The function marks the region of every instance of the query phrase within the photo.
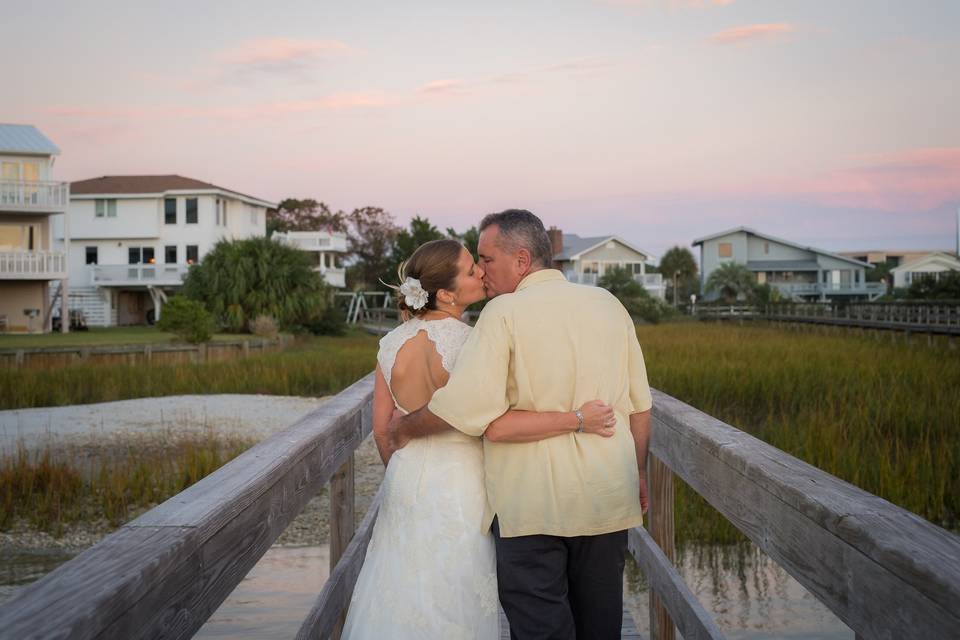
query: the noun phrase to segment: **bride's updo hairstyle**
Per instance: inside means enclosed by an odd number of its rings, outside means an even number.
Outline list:
[[[414,278],[420,281],[421,287],[429,294],[426,304],[418,310],[407,305],[402,294],[398,293],[398,309],[407,316],[419,316],[437,308],[437,290],[444,289],[450,291],[454,290],[458,269],[458,262],[463,246],[459,241],[451,239],[440,239],[427,242],[417,248],[408,260],[401,264],[397,272],[401,284],[408,278]]]

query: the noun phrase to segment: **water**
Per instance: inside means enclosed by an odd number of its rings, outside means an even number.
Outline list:
[[[742,640],[776,637],[794,640],[853,640],[854,634],[782,569],[752,546],[747,544],[736,547],[697,547],[680,554],[678,571],[729,639]],[[324,546],[272,547],[194,637],[207,640],[216,638],[287,639],[295,636],[328,575],[329,547]],[[0,602],[9,598],[19,586],[34,581],[70,557],[62,555],[30,555],[12,556],[0,554]],[[648,591],[643,575],[632,561],[628,561],[625,577],[625,602],[642,634],[648,634]]]

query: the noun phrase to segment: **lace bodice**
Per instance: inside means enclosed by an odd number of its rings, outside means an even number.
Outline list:
[[[468,337],[471,327],[455,318],[448,318],[437,320],[425,320],[418,318],[412,318],[391,331],[381,339],[377,360],[388,386],[391,386],[392,371],[397,355],[404,344],[415,336],[421,331],[425,331],[429,339],[434,345],[441,358],[443,368],[448,372],[452,372],[461,347]]]

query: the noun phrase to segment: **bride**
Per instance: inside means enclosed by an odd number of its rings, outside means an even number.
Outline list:
[[[373,401],[373,434],[386,468],[383,500],[351,602],[342,636],[346,640],[382,639],[495,639],[499,637],[498,597],[493,537],[482,532],[481,521],[486,501],[481,440],[454,430],[412,442],[391,456],[384,430],[395,409],[407,413],[427,404],[435,390],[445,385],[471,328],[459,319],[467,306],[484,298],[483,270],[458,241],[447,239],[424,243],[400,269],[399,308],[408,319],[381,339]],[[609,406],[593,400],[574,412],[545,412],[509,411],[491,424],[483,436],[505,442],[530,442],[579,430],[607,437],[612,436],[613,412]]]

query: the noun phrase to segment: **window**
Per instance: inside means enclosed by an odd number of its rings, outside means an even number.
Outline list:
[[[220,226],[221,212],[221,200],[216,198],[215,205],[215,212],[216,226]]]
[[[583,262],[583,274],[597,274],[599,270],[599,263],[595,261],[589,262]]]
[[[198,258],[198,245],[186,245],[186,260],[187,264],[195,264],[199,261]]]
[[[727,258],[732,257],[732,243],[718,243],[718,250],[720,258]]]
[[[222,226],[227,226],[228,222],[228,204],[225,199],[222,204],[223,207],[221,219]]]
[[[166,245],[164,253],[165,254],[164,261],[167,264],[175,264],[177,261],[177,245]]]
[[[85,248],[85,264],[89,265],[93,264],[94,265],[98,264],[98,247],[95,246],[91,247],[89,246]]]
[[[155,263],[154,247],[129,247],[128,252],[128,263],[131,264],[141,264],[139,263],[151,264]]]
[[[95,217],[101,218],[106,217],[114,218],[117,217],[117,203],[115,199],[97,199],[95,202]]]
[[[177,221],[176,216],[177,208],[176,204],[177,202],[175,198],[166,198],[164,201],[164,210],[165,224],[176,224]]]
[[[769,242],[764,242],[764,246],[763,244],[764,250],[764,254],[769,254]]]
[[[196,224],[198,221],[198,198],[186,198],[186,224]]]

